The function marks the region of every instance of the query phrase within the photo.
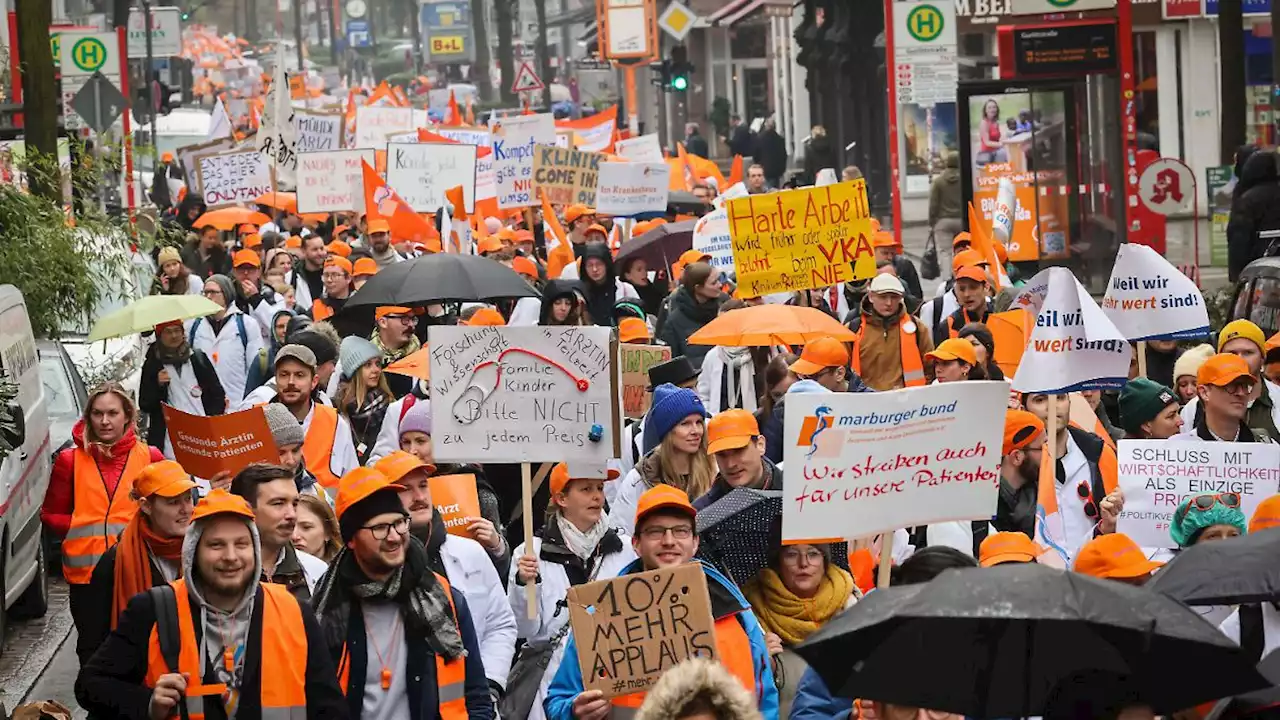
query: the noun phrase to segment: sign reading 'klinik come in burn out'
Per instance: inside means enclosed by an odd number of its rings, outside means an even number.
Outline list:
[[[440,327],[429,330],[434,456],[439,461],[527,462],[560,460],[602,468],[614,454],[614,416],[616,401],[611,380],[610,328],[598,327]]]

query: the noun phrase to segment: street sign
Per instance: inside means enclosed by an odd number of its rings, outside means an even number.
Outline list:
[[[364,0],[349,0],[345,7],[347,16],[354,19],[363,18],[367,10],[367,6]]]
[[[97,71],[75,95],[71,102],[71,106],[75,113],[85,120],[88,126],[99,134],[106,132],[127,107],[127,100],[117,87],[101,73]]]
[[[894,78],[897,101],[900,105],[913,104],[922,107],[931,107],[941,103],[955,102],[958,77],[955,14],[953,3],[930,0],[908,0],[894,3]]]
[[[1195,176],[1187,165],[1175,158],[1161,158],[1148,165],[1139,178],[1138,185],[1139,196],[1145,205],[1154,212],[1166,216],[1185,208],[1195,198],[1196,188]]]
[[[357,48],[369,47],[371,44],[371,38],[368,21],[364,20],[349,20],[347,23],[347,42],[350,47]]]
[[[516,93],[538,91],[544,89],[544,84],[538,76],[529,60],[522,62],[520,67],[516,74],[512,87],[511,92]]]
[[[86,26],[76,25],[64,23],[54,23],[49,25],[50,43],[51,54],[55,70],[58,70],[61,63],[61,41],[63,33],[74,32],[96,32],[97,28]]]
[[[664,31],[678,42],[682,42],[692,29],[698,16],[677,0],[672,0],[658,20],[658,27]]]
[[[87,77],[99,72],[112,77],[119,77],[121,65],[118,40],[115,32],[64,32],[60,38],[61,60],[61,73],[64,79],[70,77]]]
[[[660,46],[657,34],[657,16],[654,0],[600,0],[597,4],[597,26],[600,30],[600,54],[607,59],[635,63],[644,62],[656,56]]]
[[[156,7],[151,9],[150,33],[152,40],[152,54],[155,59],[181,55],[181,33],[180,10],[176,7]],[[146,57],[147,26],[142,11],[135,9],[130,11],[127,28],[128,56],[131,59]]]

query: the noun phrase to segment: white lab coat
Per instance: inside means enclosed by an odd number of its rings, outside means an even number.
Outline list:
[[[295,269],[291,269],[285,276],[285,282],[295,289],[295,307],[300,311],[310,311],[313,303],[313,298],[308,284],[305,278]],[[298,259],[294,262],[301,262]]]
[[[382,458],[400,449],[399,436],[399,426],[404,410],[406,395],[390,404],[385,414],[373,448],[366,465],[372,465]],[[418,397],[414,402],[428,402]]]
[[[535,326],[539,324],[541,309],[541,300],[537,298],[526,297],[518,300],[507,323],[511,327]]]
[[[211,360],[224,390],[229,404],[235,405],[245,397],[245,386],[249,364],[256,361],[259,353],[265,346],[264,336],[260,324],[253,316],[244,314],[233,304],[226,312],[227,320],[215,337],[212,324],[206,319],[188,320],[187,333],[191,337],[191,327],[195,325],[195,330],[192,347],[205,353]],[[245,340],[241,341],[236,315],[243,317]]]
[[[318,558],[303,551],[295,549],[295,553],[302,568],[309,591],[313,592],[320,579],[328,569],[328,564]],[[275,566],[278,570],[279,565],[283,560],[285,555],[282,549]]]
[[[649,485],[643,480],[637,468],[632,467],[618,484],[615,500],[610,506],[610,526],[616,528],[619,532],[628,536],[634,535],[635,518],[639,499],[644,492],[649,489]]]
[[[441,555],[449,584],[463,594],[468,606],[479,642],[483,664],[487,678],[505,688],[515,649],[517,634],[516,622],[501,581],[487,551],[476,541],[455,535],[449,535],[441,547]]]
[[[1272,420],[1280,429],[1280,386],[1268,380],[1264,380],[1268,396],[1272,402]],[[1194,396],[1179,412],[1184,424],[1184,432],[1189,432],[1193,430],[1199,398]],[[1280,441],[1279,437],[1274,440]]]
[[[708,351],[703,360],[697,384],[697,392],[708,413],[714,415],[731,408],[721,407],[724,377],[728,362],[723,347],[717,346]],[[736,407],[754,413],[758,410],[758,401],[755,388],[754,362],[749,350],[744,354],[745,362],[734,369],[737,374],[736,383],[740,393]]]

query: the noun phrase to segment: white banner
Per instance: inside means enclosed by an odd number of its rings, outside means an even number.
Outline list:
[[[502,209],[517,208],[537,205],[540,201],[533,189],[533,163],[536,144],[553,145],[556,136],[553,115],[544,113],[503,118],[491,121],[492,143],[496,174],[498,207]]]
[[[299,180],[297,190],[297,201],[299,213],[363,211],[363,179],[361,163],[366,162],[372,166],[375,162],[375,151],[371,149],[351,149],[311,153],[300,153],[299,158]]]
[[[1149,246],[1135,244],[1121,244],[1102,305],[1103,311],[1125,338],[1132,340],[1183,339],[1208,336],[1209,332],[1209,319],[1203,296],[1196,284]]]
[[[1120,440],[1117,449],[1119,486],[1124,496],[1124,508],[1118,517],[1117,531],[1127,534],[1140,546],[1148,548],[1172,548],[1176,546],[1169,534],[1174,511],[1185,497],[1205,493],[1234,493],[1240,495],[1240,508],[1247,522],[1262,500],[1280,491],[1280,445],[1230,442],[1192,442],[1157,440]]]
[[[858,537],[936,522],[988,519],[996,512],[1003,431],[1009,391],[1007,382],[973,381],[867,394],[832,393],[788,395],[784,437],[785,486],[782,536],[784,540],[811,540]]]
[[[597,210],[600,214],[616,216],[632,216],[644,213],[665,212],[668,204],[670,168],[666,163],[606,162],[600,164],[599,181],[597,192]]]
[[[1020,392],[1057,394],[1089,389],[1119,388],[1126,382],[1132,350],[1130,345],[1067,268],[1051,266],[1030,279],[1013,302],[1012,307],[1023,307],[1036,314],[1036,324],[1011,386]]]
[[[476,146],[470,145],[435,143],[390,143],[387,147],[386,183],[417,213],[435,213],[446,201],[445,192],[458,185],[462,185],[467,213],[474,209],[476,173]]]
[[[276,65],[271,86],[264,103],[260,126],[256,136],[256,147],[267,159],[275,175],[276,186],[280,189],[294,189],[296,185],[297,157],[297,135],[294,123],[294,109],[291,104],[288,77],[285,71],[285,57],[282,43],[277,50]]]
[[[460,128],[438,127],[432,131],[437,134],[463,144],[469,144],[484,147],[492,146],[492,135],[486,128]]]
[[[618,393],[612,389],[610,329],[602,327],[485,327],[439,326],[431,328],[429,335],[434,458],[439,462],[521,462],[566,461],[602,468],[614,455],[614,427]]]
[[[644,162],[663,162],[664,158],[658,136],[654,134],[648,134],[637,137],[618,140],[615,144],[615,150],[617,155],[628,160]]]
[[[407,108],[388,106],[360,106],[356,112],[356,127],[354,147],[384,149],[389,133],[410,131],[425,125],[425,111]]]
[[[299,153],[330,151],[340,149],[345,117],[340,113],[331,113],[315,111],[296,110],[294,114],[294,124],[297,141],[297,148]]]
[[[232,124],[229,117],[226,109],[221,98],[219,98],[216,103],[214,108],[211,113],[211,117],[207,140],[211,141],[223,138],[228,138],[233,136]]]
[[[237,203],[248,203],[260,196],[273,190],[271,168],[267,157],[254,149],[230,153],[199,156],[196,160],[198,185],[201,189],[205,204],[210,208]]]
[[[733,272],[733,251],[727,211],[722,208],[706,214],[695,223],[693,234],[692,249],[711,255],[713,267],[722,272]]]

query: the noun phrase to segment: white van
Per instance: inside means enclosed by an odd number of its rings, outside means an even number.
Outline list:
[[[0,460],[0,618],[0,631],[2,635],[9,614],[19,618],[41,617],[46,613],[48,597],[46,563],[40,512],[51,473],[51,452],[47,400],[40,374],[36,346],[23,297],[13,285],[0,285],[0,373],[5,381],[17,384],[17,396],[10,408],[16,426],[5,432],[5,441],[14,449]]]

